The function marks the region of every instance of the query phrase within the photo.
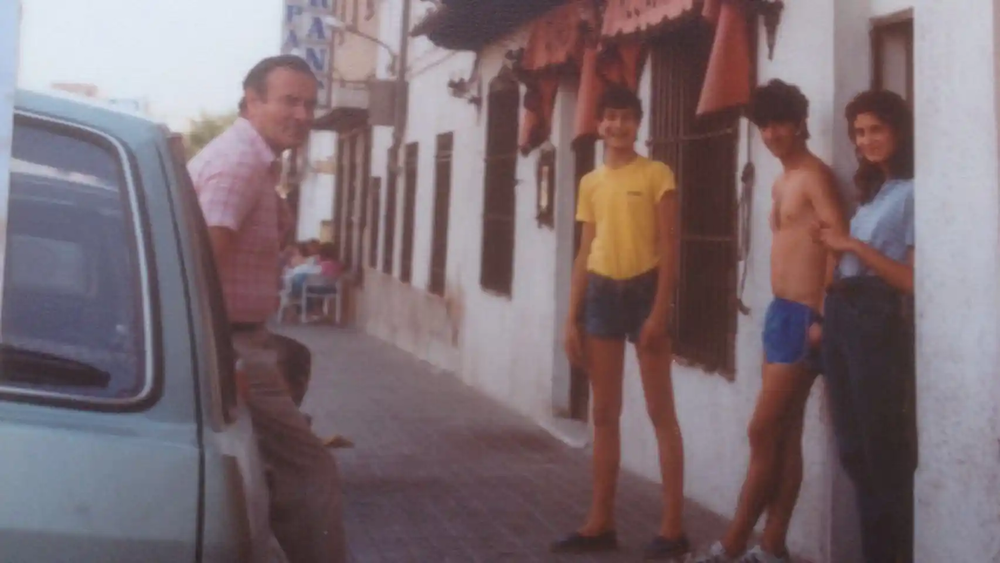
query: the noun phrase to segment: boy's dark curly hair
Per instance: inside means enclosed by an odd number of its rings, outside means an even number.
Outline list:
[[[787,123],[802,124],[804,139],[809,139],[809,134],[805,124],[808,117],[809,101],[798,87],[778,79],[773,79],[766,84],[758,87],[752,92],[748,110],[748,117],[753,124],[759,127],[765,127],[774,123]]]

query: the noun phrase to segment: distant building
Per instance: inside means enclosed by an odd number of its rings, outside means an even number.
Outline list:
[[[112,105],[130,111],[144,115],[149,115],[149,101],[145,98],[109,98],[105,100]]]
[[[96,85],[84,83],[54,83],[50,86],[54,89],[90,98],[98,98],[100,93],[99,89]]]
[[[126,111],[132,112],[146,116],[151,116],[149,100],[143,97],[106,97],[101,94],[99,87],[93,84],[85,83],[59,82],[51,84],[51,88],[76,95],[98,100]]]

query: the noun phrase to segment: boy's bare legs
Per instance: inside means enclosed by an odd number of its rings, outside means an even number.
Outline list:
[[[593,450],[593,483],[592,504],[585,524],[578,532],[585,536],[595,536],[614,529],[614,507],[620,460],[620,417],[622,410],[622,384],[625,343],[621,340],[588,337],[586,347],[587,369],[592,391],[592,419],[594,427]]]
[[[660,536],[667,539],[677,539],[683,536],[684,470],[683,440],[676,414],[671,374],[672,356],[671,341],[666,337],[649,350],[636,346],[648,414],[653,424],[657,441],[662,484],[663,516],[659,532]]]
[[[783,364],[765,364],[763,370],[763,383],[756,407],[748,429],[751,454],[746,478],[735,515],[722,544],[728,554],[732,556],[745,552],[752,531],[764,509],[776,494],[781,477],[779,471],[784,466],[778,454],[791,426],[791,416],[799,410],[798,401],[804,401],[813,380],[801,365]]]
[[[810,387],[805,386],[797,400],[797,408],[789,416],[788,427],[780,449],[780,460],[781,466],[777,485],[771,501],[767,508],[767,520],[761,540],[761,547],[769,553],[781,555],[787,552],[786,538],[791,519],[798,497],[803,475],[802,437],[805,409]]]

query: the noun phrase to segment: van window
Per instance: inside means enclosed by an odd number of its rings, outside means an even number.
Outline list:
[[[122,154],[111,140],[84,130],[18,116],[14,124],[6,242],[3,252],[2,300],[0,304],[0,390],[7,394],[70,399],[85,403],[126,404],[143,399],[151,390],[150,363],[147,359],[146,296],[141,275],[140,240],[132,214],[131,191]]]

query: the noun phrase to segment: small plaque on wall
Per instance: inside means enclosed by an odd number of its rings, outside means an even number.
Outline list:
[[[537,194],[536,217],[539,226],[554,228],[554,206],[556,171],[556,149],[550,144],[546,143],[540,150],[536,170],[536,190]]]

